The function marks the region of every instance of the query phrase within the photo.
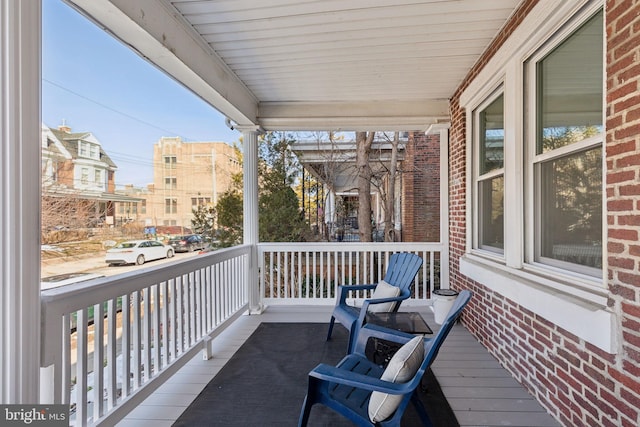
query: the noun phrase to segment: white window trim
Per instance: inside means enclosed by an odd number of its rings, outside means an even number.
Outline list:
[[[525,228],[524,167],[522,160],[524,155],[524,64],[548,41],[572,32],[603,6],[603,0],[584,0],[573,2],[558,2],[554,0],[541,0],[461,95],[460,102],[466,113],[467,136],[474,135],[473,113],[502,83],[504,92],[505,130],[504,164],[505,180],[505,208],[505,230],[521,230],[516,233],[505,233],[505,257],[487,251],[474,249],[477,227],[475,211],[467,208],[466,217],[467,228],[466,253],[460,260],[460,272],[540,316],[600,348],[610,353],[617,353],[616,316],[608,306],[607,270],[606,253],[603,249],[603,272],[600,278],[588,276],[534,263],[524,264],[524,234],[530,227]],[[466,170],[466,205],[475,209],[475,182],[473,170]],[[467,138],[466,158],[474,162],[475,139]],[[606,234],[606,214],[603,214],[603,234]],[[603,211],[605,206],[603,190]]]
[[[485,182],[499,176],[505,177],[504,152],[505,147],[503,143],[503,166],[481,174],[480,144],[479,144],[481,136],[480,134],[479,119],[480,113],[486,109],[489,105],[501,96],[503,96],[503,111],[504,109],[504,88],[501,81],[499,86],[490,94],[477,106],[473,110],[472,129],[473,127],[473,139],[472,148],[473,170],[471,171],[473,191],[473,204],[472,212],[477,213],[473,215],[473,234],[472,247],[501,259],[504,259],[504,249],[494,248],[487,246],[480,248],[480,236],[481,228],[479,218],[479,212],[480,206],[478,186],[480,182]],[[503,222],[503,230],[506,229]],[[506,137],[503,142],[506,144]]]

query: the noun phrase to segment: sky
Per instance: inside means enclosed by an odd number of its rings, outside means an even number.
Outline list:
[[[60,0],[43,0],[42,120],[45,125],[55,128],[64,123],[75,132],[91,132],[100,142],[103,148],[118,167],[115,174],[116,188],[120,189],[127,184],[143,187],[153,182],[153,145],[162,137],[178,136],[187,141],[221,141],[232,144],[240,139],[239,131],[231,131],[225,124],[223,115],[85,18]]]

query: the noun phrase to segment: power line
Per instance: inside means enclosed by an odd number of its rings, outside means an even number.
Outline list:
[[[171,131],[160,127],[128,114],[106,105],[100,102],[78,93],[57,83],[42,77],[42,81],[65,91],[73,95],[95,104],[103,108],[125,117],[145,125],[161,131],[167,135],[176,135],[187,141],[187,140],[194,141],[195,139],[186,137],[176,132]]]

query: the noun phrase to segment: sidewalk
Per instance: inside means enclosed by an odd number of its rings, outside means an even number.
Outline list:
[[[104,259],[104,254],[90,254],[90,255],[70,257],[51,258],[41,261],[41,277],[43,278],[60,274],[80,272],[88,272],[99,268],[106,267]]]

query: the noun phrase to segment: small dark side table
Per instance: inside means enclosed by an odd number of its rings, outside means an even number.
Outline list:
[[[366,323],[370,323],[392,329],[413,334],[432,334],[433,332],[429,326],[418,312],[386,312],[384,313],[368,313],[366,317]],[[367,343],[365,350],[365,355],[373,362],[381,365],[386,366],[394,354],[402,345],[381,339],[372,338]]]

